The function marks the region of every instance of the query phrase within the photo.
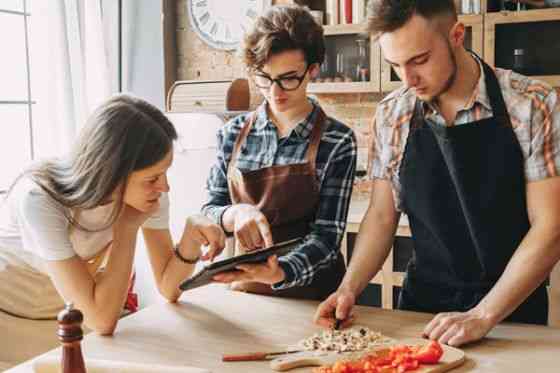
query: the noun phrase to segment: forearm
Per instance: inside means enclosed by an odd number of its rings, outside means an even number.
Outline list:
[[[557,227],[544,225],[533,225],[511,259],[498,282],[476,308],[482,315],[495,323],[499,323],[513,312],[547,277],[560,258],[560,229]]]
[[[398,216],[394,218],[383,216],[370,207],[367,212],[361,224],[346,274],[342,282],[341,287],[353,293],[356,297],[360,294],[370,281],[381,269],[392,247],[398,222]]]
[[[169,258],[160,276],[156,276],[156,280],[158,284],[159,291],[168,301],[173,302],[177,301],[182,292],[179,288],[180,283],[193,274],[195,268],[195,264],[186,263],[182,261],[174,255],[170,254]],[[201,255],[200,245],[191,240],[188,240],[180,250],[182,256],[188,259],[194,259]]]
[[[95,281],[91,290],[91,306],[84,310],[84,317],[86,325],[91,328],[102,334],[112,334],[123,309],[126,299],[130,281],[135,250],[137,230],[131,230],[122,229],[120,230],[115,230],[110,254],[104,271],[95,277]]]

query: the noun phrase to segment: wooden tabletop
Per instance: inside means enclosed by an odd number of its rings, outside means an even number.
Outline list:
[[[213,372],[270,372],[268,362],[221,363],[221,354],[281,349],[315,333],[319,330],[312,322],[312,316],[316,308],[317,302],[281,299],[229,291],[221,285],[211,285],[184,293],[179,304],[155,304],[121,320],[113,337],[102,337],[91,334],[85,337],[82,346],[85,358],[138,362],[154,364],[183,365],[209,369]],[[516,324],[498,325],[482,342],[464,348],[467,355],[467,363],[452,372],[494,372],[498,373],[558,372],[560,364],[560,329]],[[432,315],[367,307],[357,307],[357,323],[394,338],[418,337]],[[32,372],[28,362],[6,372],[12,373]],[[292,372],[310,372],[312,369],[299,369]],[[61,353],[58,349],[47,353],[53,355]]]

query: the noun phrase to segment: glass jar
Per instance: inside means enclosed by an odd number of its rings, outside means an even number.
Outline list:
[[[518,11],[525,10],[527,9],[526,4],[520,1],[508,0],[501,0],[501,10],[506,10],[513,11],[517,10]]]
[[[354,81],[365,82],[369,81],[369,60],[367,50],[367,39],[357,39],[356,41],[358,50],[358,54],[356,66],[355,77]]]

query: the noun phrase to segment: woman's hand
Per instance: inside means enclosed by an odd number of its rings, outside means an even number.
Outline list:
[[[185,256],[191,258],[197,256],[201,246],[206,246],[210,248],[202,257],[203,260],[212,260],[224,250],[226,237],[224,232],[219,226],[203,215],[194,215],[187,218],[186,224],[180,244],[179,243],[181,252],[185,253]],[[195,253],[187,251],[197,250],[198,251]]]

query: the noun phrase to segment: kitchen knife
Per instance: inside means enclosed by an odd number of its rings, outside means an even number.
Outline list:
[[[248,361],[256,361],[271,360],[279,356],[302,352],[302,350],[290,350],[288,351],[264,352],[254,352],[242,354],[222,355],[222,362]]]

